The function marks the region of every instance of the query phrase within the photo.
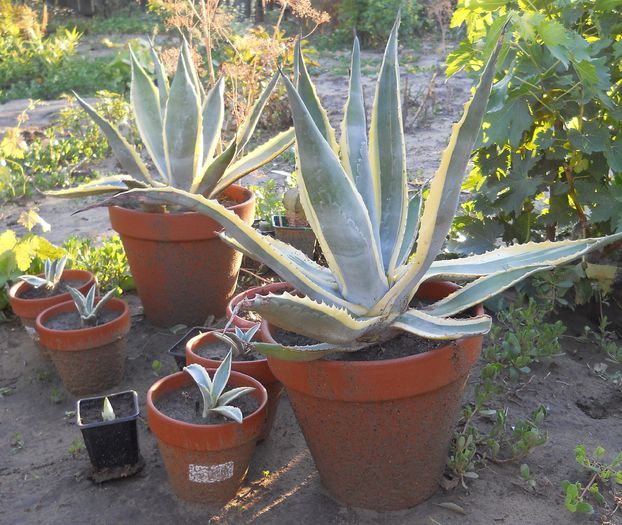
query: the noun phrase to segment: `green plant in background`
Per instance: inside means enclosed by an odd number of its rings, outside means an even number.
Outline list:
[[[227,391],[225,391],[231,373],[232,351],[230,350],[219,366],[212,379],[204,366],[193,364],[184,367],[183,371],[187,372],[193,379],[200,391],[203,399],[202,417],[207,419],[210,413],[220,415],[237,423],[242,423],[243,417],[242,411],[237,407],[228,404],[241,396],[248,394],[254,391],[255,387],[242,387],[232,388]]]
[[[489,363],[499,363],[508,373],[511,380],[516,381],[521,374],[529,374],[531,363],[545,357],[550,357],[560,353],[561,349],[559,338],[565,333],[566,329],[561,321],[550,323],[545,321],[547,310],[538,305],[534,299],[530,298],[527,305],[510,305],[507,310],[499,312],[498,317],[499,324],[493,326],[489,335],[489,343],[482,349],[482,358]]]
[[[65,186],[88,178],[91,174],[88,165],[104,158],[109,154],[108,140],[98,127],[88,117],[85,111],[77,105],[72,97],[67,97],[68,105],[60,111],[53,125],[45,129],[41,135],[37,134],[29,141],[24,140],[22,126],[28,119],[28,113],[35,105],[31,104],[18,119],[17,127],[9,129],[0,143],[0,201],[31,195],[35,189],[42,191]],[[131,117],[129,105],[120,95],[106,91],[101,91],[96,106],[97,111],[120,128],[131,143],[138,142],[138,135]]]
[[[99,286],[102,292],[114,289],[119,293],[134,290],[135,286],[122,243],[117,234],[102,240],[98,246],[92,239],[71,236],[63,243],[63,247],[67,252],[72,260],[72,268],[91,271],[96,277]]]
[[[591,514],[594,512],[594,506],[586,500],[590,499],[600,506],[607,506],[605,495],[601,491],[601,487],[607,488],[615,497],[617,490],[613,487],[622,485],[622,452],[618,453],[614,459],[609,463],[603,461],[606,451],[600,446],[595,449],[592,457],[587,454],[585,446],[580,444],[575,449],[575,460],[592,475],[585,486],[579,481],[572,483],[566,480],[562,483],[565,494],[565,508],[571,512]],[[619,494],[618,501],[614,511],[620,507]]]
[[[115,294],[115,290],[111,290],[102,297],[95,303],[95,297],[97,290],[97,285],[93,284],[85,296],[77,289],[70,287],[67,288],[73,300],[80,318],[82,328],[98,326],[100,320],[100,315],[105,305]]]
[[[128,175],[106,177],[76,188],[49,192],[53,195],[69,197],[115,193],[129,188],[162,187],[166,185],[213,197],[243,176],[270,161],[291,145],[294,139],[292,130],[280,133],[244,156],[242,154],[253,133],[264,106],[278,79],[276,74],[256,103],[248,118],[232,141],[221,150],[222,143],[221,132],[224,116],[224,78],[220,79],[209,92],[205,93],[198,77],[187,43],[184,41],[179,56],[176,73],[170,87],[162,63],[152,47],[152,56],[158,82],[157,87],[130,50],[132,69],[132,82],[130,98],[138,129],[144,145],[156,169],[154,174],[143,161],[136,150],[113,125],[85,101],[78,97],[78,101],[106,135],[114,153]]]
[[[276,180],[271,178],[267,180],[263,186],[255,185],[249,187],[250,190],[254,192],[255,196],[256,210],[255,216],[257,220],[264,223],[271,228],[271,220],[274,215],[280,215],[284,213],[284,209],[282,201],[283,191],[278,188]]]
[[[408,193],[404,138],[401,117],[397,42],[398,20],[392,31],[381,67],[368,140],[360,76],[358,40],[354,46],[349,96],[342,126],[341,145],[337,144],[334,132],[319,101],[298,46],[294,85],[285,77],[297,137],[298,185],[304,210],[326,258],[327,267],[320,266],[286,244],[259,233],[217,202],[173,188],[135,189],[108,199],[103,205],[127,205],[134,202],[150,205],[170,203],[211,216],[224,227],[223,239],[233,247],[273,269],[284,280],[290,283],[300,294],[259,295],[244,302],[244,308],[258,312],[265,319],[279,327],[321,341],[313,345],[287,346],[257,342],[255,347],[262,353],[283,359],[313,360],[339,351],[355,351],[396,337],[402,331],[430,339],[454,339],[488,332],[492,323],[487,315],[461,319],[456,316],[532,274],[570,261],[606,244],[622,238],[620,234],[598,239],[537,243],[501,248],[483,255],[454,260],[435,261],[445,241],[457,207],[463,175],[486,108],[500,49],[498,45],[483,71],[479,85],[453,132],[424,204],[419,195],[410,199]],[[410,304],[422,282],[431,279],[473,280],[469,284],[431,305]]]
[[[616,0],[565,0],[522,2],[511,0],[488,2],[470,2],[460,0],[451,22],[454,27],[466,27],[466,37],[447,59],[449,77],[461,68],[473,73],[480,70],[505,24],[509,24],[502,52],[502,58],[474,158],[473,170],[463,185],[471,194],[455,224],[455,231],[467,239],[467,243],[456,243],[453,248],[461,252],[479,253],[491,248],[498,237],[507,242],[558,238],[578,233],[583,236],[619,231],[622,227],[622,69],[619,65],[622,54],[622,3]]]

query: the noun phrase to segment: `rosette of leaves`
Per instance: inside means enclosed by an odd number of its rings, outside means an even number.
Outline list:
[[[151,50],[157,82],[157,87],[129,48],[132,70],[130,99],[140,136],[155,170],[150,170],[137,151],[112,124],[96,112],[93,107],[76,95],[79,103],[104,132],[115,155],[127,175],[116,175],[102,178],[74,188],[49,192],[50,195],[69,197],[114,193],[132,188],[163,187],[169,186],[212,198],[237,180],[275,158],[294,142],[294,130],[290,129],[278,134],[248,153],[244,154],[265,105],[278,79],[278,74],[273,76],[233,139],[224,146],[221,134],[225,110],[224,96],[225,80],[221,77],[206,94],[196,71],[187,42],[183,41],[175,75],[170,85],[163,66],[152,45]]]
[[[235,248],[266,265],[296,289],[297,293],[258,295],[245,301],[243,307],[256,311],[271,324],[320,341],[306,346],[287,346],[259,342],[254,345],[262,353],[283,359],[312,360],[337,351],[355,351],[393,338],[405,331],[429,339],[454,339],[488,332],[492,323],[488,315],[460,319],[458,315],[534,273],[562,264],[619,238],[622,234],[598,239],[536,243],[501,248],[482,255],[455,260],[436,260],[449,232],[459,200],[461,184],[485,112],[501,46],[496,47],[482,72],[480,81],[459,122],[454,125],[449,142],[425,199],[408,194],[405,144],[401,113],[397,42],[399,19],[391,32],[377,84],[368,138],[361,81],[359,44],[355,41],[352,57],[349,97],[346,103],[339,143],[313,85],[298,47],[294,83],[284,77],[294,121],[300,195],[303,209],[323,251],[327,266],[320,266],[287,244],[260,234],[217,202],[171,188],[146,190],[136,189],[109,199],[104,205],[121,205],[136,198],[148,204],[171,202],[208,215],[224,226],[221,238]],[[422,282],[435,279],[470,281],[467,285],[431,305],[419,304],[414,297]]]
[[[462,69],[475,74],[482,68],[504,25],[509,24],[501,54],[502,58],[484,121],[483,131],[476,145],[473,169],[464,186],[472,195],[456,220],[456,229],[467,237],[468,242],[454,245],[455,251],[480,253],[493,247],[497,237],[509,242],[559,238],[579,230],[581,236],[609,233],[622,230],[622,53],[622,2],[618,0],[536,1],[501,0],[492,2],[470,2],[460,0],[451,22],[454,27],[466,27],[466,37],[447,58],[447,76]]]

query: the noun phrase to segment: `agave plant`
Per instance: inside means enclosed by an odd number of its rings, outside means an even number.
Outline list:
[[[48,293],[54,292],[58,287],[61,281],[62,274],[68,260],[68,256],[66,255],[60,259],[54,260],[46,259],[44,266],[44,277],[29,275],[20,276],[19,279],[27,283],[36,289],[44,287]]]
[[[458,203],[462,180],[484,116],[493,80],[500,44],[495,49],[482,72],[477,87],[459,122],[455,124],[426,198],[408,195],[404,137],[401,116],[397,43],[398,20],[391,32],[378,79],[368,138],[361,82],[359,44],[355,38],[348,95],[339,143],[316,94],[299,49],[295,85],[285,78],[296,134],[299,189],[305,214],[320,244],[328,267],[320,266],[290,246],[255,231],[216,202],[175,190],[133,190],[109,200],[110,206],[136,197],[150,203],[172,202],[216,218],[226,231],[220,236],[233,247],[269,266],[299,293],[258,295],[245,301],[244,307],[259,312],[263,318],[282,328],[320,341],[316,344],[295,347],[255,342],[258,351],[283,359],[312,360],[337,351],[355,351],[407,332],[426,338],[449,340],[488,332],[492,323],[488,315],[457,319],[456,316],[533,274],[567,262],[622,237],[622,233],[602,238],[535,243],[503,247],[481,255],[451,260],[436,260],[449,231]],[[435,278],[470,282],[434,304],[420,305],[414,297],[421,283]]]
[[[212,380],[207,371],[203,366],[196,364],[191,364],[182,369],[189,374],[195,382],[201,393],[203,400],[202,418],[207,418],[210,412],[221,415],[238,423],[242,423],[243,417],[241,410],[237,407],[228,404],[234,400],[255,390],[253,387],[240,387],[231,389],[225,393],[224,390],[229,380],[231,371],[232,355],[231,349],[216,371]]]
[[[253,338],[259,329],[260,327],[260,323],[256,323],[248,329],[244,330],[236,326],[234,328],[234,332],[228,332],[226,327],[221,334],[221,332],[215,332],[213,333],[216,338],[223,342],[229,347],[236,357],[249,352],[254,349]]]
[[[278,73],[273,77],[251,110],[247,119],[231,142],[221,150],[222,141],[221,130],[225,113],[224,96],[225,80],[221,77],[209,92],[205,93],[192,60],[188,45],[184,38],[175,75],[170,86],[163,66],[151,43],[151,51],[157,82],[157,88],[129,47],[132,72],[130,99],[139,133],[156,172],[151,172],[136,150],[111,123],[97,113],[91,105],[76,95],[78,102],[102,130],[119,162],[127,174],[105,177],[74,188],[47,192],[51,195],[70,197],[114,193],[132,188],[159,187],[170,186],[212,198],[237,180],[275,158],[293,143],[295,130],[291,129],[278,134],[245,155],[243,153],[254,131],[263,109],[278,79]]]
[[[114,421],[116,418],[116,416],[112,406],[107,396],[104,399],[103,405],[103,409],[101,413],[103,422],[104,421]]]
[[[71,287],[66,287],[72,298],[80,316],[82,327],[97,325],[99,315],[105,305],[115,294],[115,289],[111,290],[106,294],[95,304],[95,297],[97,287],[94,283],[85,296],[78,290]]]

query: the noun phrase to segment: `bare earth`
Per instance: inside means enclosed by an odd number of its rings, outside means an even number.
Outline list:
[[[248,476],[237,498],[223,509],[211,509],[179,501],[171,492],[156,443],[143,418],[139,422],[140,444],[146,467],[134,478],[95,486],[85,477],[90,464],[84,449],[73,455],[68,450],[82,439],[73,417],[65,417],[65,412],[75,410],[75,399],[64,390],[51,362],[46,359],[17,322],[0,324],[0,389],[10,387],[9,395],[0,396],[0,524],[120,524],[149,525],[169,523],[281,524],[335,524],[548,525],[599,522],[596,517],[573,516],[564,509],[561,484],[564,479],[587,481],[587,476],[575,465],[573,447],[583,442],[590,451],[599,444],[612,454],[622,447],[622,388],[594,374],[593,365],[604,361],[603,355],[591,346],[564,337],[564,355],[535,366],[532,380],[509,397],[509,420],[527,417],[540,402],[550,411],[544,425],[550,440],[526,460],[537,483],[535,495],[524,490],[516,464],[489,465],[479,472],[480,479],[469,482],[469,489],[457,488],[447,493],[440,489],[431,500],[413,509],[383,514],[340,506],[328,496],[320,481],[287,399],[283,398],[271,437],[257,448]],[[441,73],[437,79],[432,117],[409,129],[407,146],[411,177],[429,178],[435,169],[453,123],[469,93],[470,82],[460,76],[445,85]],[[157,379],[151,365],[155,359],[162,362],[161,376],[176,369],[164,352],[181,336],[155,328],[142,319],[139,300],[130,293],[134,326],[129,335],[125,377],[117,390],[134,389],[138,392],[143,416],[146,390]],[[43,198],[35,200],[43,217],[53,224],[49,238],[58,243],[74,232],[95,238],[110,232],[106,210],[94,210],[73,218],[70,214],[85,203]],[[328,106],[332,122],[339,120],[345,98],[346,82],[325,69],[318,78],[318,91]],[[14,223],[23,206],[12,204],[0,211],[3,226],[19,229]],[[432,73],[428,70],[410,76],[413,94],[426,89]],[[441,59],[430,49],[423,48],[418,66],[434,66]],[[569,334],[574,326],[578,332],[587,321],[579,311],[569,322]],[[438,506],[448,501],[464,508],[464,515]],[[365,80],[367,98],[372,99],[373,76]],[[610,523],[622,524],[622,518],[615,514]],[[471,383],[466,396],[473,395]],[[370,53],[366,58],[380,58]]]

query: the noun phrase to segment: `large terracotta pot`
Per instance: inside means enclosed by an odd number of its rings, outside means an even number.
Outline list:
[[[47,349],[66,389],[76,396],[92,395],[103,392],[120,383],[123,377],[125,358],[125,337],[131,326],[131,318],[127,304],[119,298],[112,298],[104,305],[104,310],[112,310],[119,313],[118,317],[102,325],[72,330],[53,329],[46,326],[47,322],[60,314],[75,311],[76,307],[73,300],[50,307],[39,315],[34,323],[42,346]]]
[[[213,315],[217,318],[224,316],[227,303],[233,295],[236,285],[242,254],[224,244],[216,234],[223,228],[209,217],[195,212],[175,213],[150,213],[118,207],[108,207],[112,228],[119,233],[125,249],[132,274],[148,320],[154,325],[167,327],[182,323],[188,326],[203,325],[208,316]],[[229,208],[247,223],[252,224],[255,209],[254,194],[249,190],[237,185],[233,185],[223,191],[224,195],[239,203]]]
[[[381,510],[396,510],[411,507],[430,497],[436,490],[445,465],[448,449],[467,377],[481,350],[482,335],[462,339],[424,353],[403,358],[379,361],[343,361],[321,360],[309,362],[286,361],[269,358],[269,365],[275,376],[283,383],[324,485],[336,499],[346,505]],[[437,282],[424,284],[417,295],[421,299],[438,300],[456,289],[455,285]],[[483,308],[479,305],[476,313],[483,314]]]
[[[278,404],[284,388],[271,371],[266,358],[250,361],[234,360],[232,363],[232,370],[245,374],[257,380],[265,387],[268,394],[267,413],[266,423],[264,429],[259,437],[259,440],[266,439],[271,431],[278,408]],[[189,340],[185,347],[187,364],[197,363],[209,369],[216,369],[221,363],[221,361],[203,357],[198,354],[198,349],[217,341],[212,330],[198,335]]]
[[[28,299],[21,297],[26,291],[32,289],[31,285],[24,281],[19,281],[10,288],[9,293],[9,301],[12,309],[17,316],[19,316],[26,330],[32,337],[36,339],[35,324],[35,320],[40,313],[51,306],[71,300],[71,295],[67,292],[49,297]],[[95,283],[95,279],[92,273],[84,270],[63,270],[61,281],[79,281],[84,283],[76,288],[85,295]],[[39,277],[45,276],[40,273]]]
[[[157,439],[169,480],[175,493],[179,498],[198,503],[222,505],[234,497],[246,474],[254,451],[257,439],[265,425],[267,394],[265,388],[256,380],[238,372],[232,372],[228,384],[233,387],[252,386],[255,390],[251,395],[261,402],[259,408],[239,424],[234,422],[216,425],[198,425],[175,420],[165,415],[157,409],[154,403],[165,394],[191,386],[192,380],[190,376],[182,371],[160,379],[148,390],[146,403],[149,427]],[[211,369],[210,376],[216,371]]]

